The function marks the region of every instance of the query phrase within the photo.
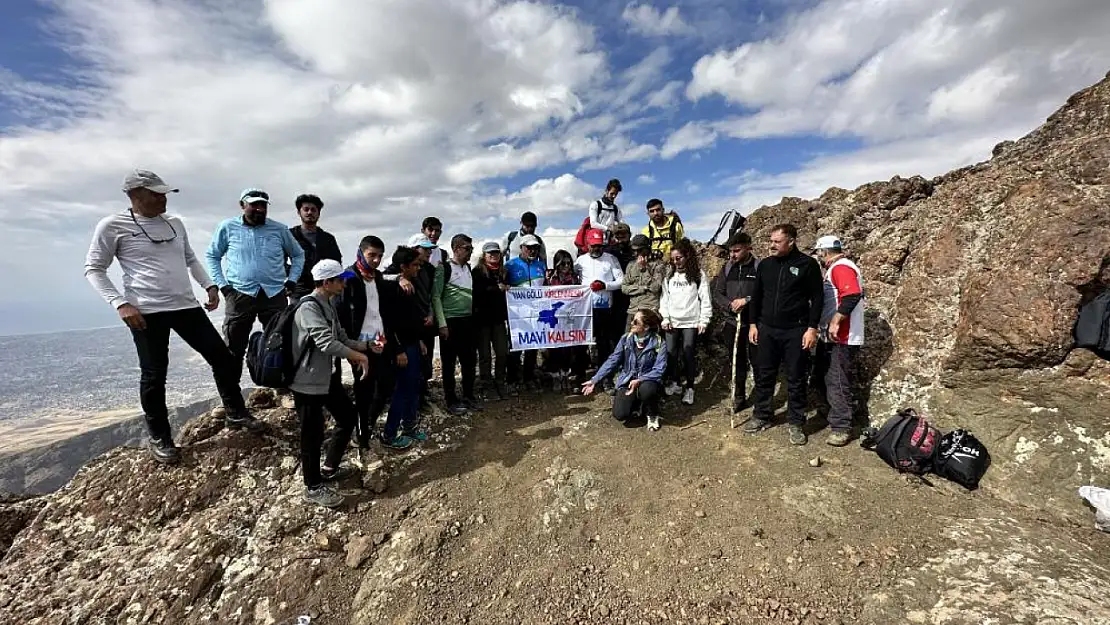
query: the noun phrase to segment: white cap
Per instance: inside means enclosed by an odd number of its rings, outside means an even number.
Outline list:
[[[436,246],[425,234],[416,234],[409,238],[408,245],[410,247],[435,248]]]
[[[347,279],[353,278],[355,274],[353,272],[346,269],[337,261],[330,259],[325,259],[317,262],[312,268],[311,273],[314,281],[321,281],[333,278],[340,277]]]
[[[531,246],[540,246],[541,244],[538,238],[533,235],[529,234],[521,237],[519,244],[520,247]]]
[[[844,247],[841,241],[836,235],[827,235],[819,238],[814,247],[815,250],[840,250]]]
[[[167,184],[156,174],[147,170],[136,169],[126,176],[122,185],[122,191],[126,193],[139,188],[145,188],[153,192],[161,194],[175,193],[179,190],[171,187]]]
[[[241,203],[249,204],[257,202],[265,202],[269,205],[270,201],[268,193],[261,189],[255,188],[249,188],[242,191],[240,198]]]

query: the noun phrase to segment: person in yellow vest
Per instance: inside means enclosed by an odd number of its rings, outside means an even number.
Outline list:
[[[678,215],[673,212],[667,213],[661,199],[653,198],[647,202],[646,206],[649,219],[648,225],[642,230],[642,234],[649,238],[652,252],[652,259],[667,259],[674,244],[685,237],[684,228]]]

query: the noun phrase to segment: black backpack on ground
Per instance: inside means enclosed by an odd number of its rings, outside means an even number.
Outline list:
[[[1110,290],[1107,290],[1091,300],[1080,309],[1074,329],[1074,336],[1077,347],[1091,349],[1104,358],[1110,357],[1110,317]]]
[[[943,436],[938,444],[934,470],[940,476],[957,483],[970,490],[976,489],[991,463],[991,457],[985,446],[967,430],[957,429]]]
[[[920,475],[931,471],[934,467],[936,450],[942,436],[940,430],[929,423],[924,417],[920,417],[913,408],[904,408],[887,421],[878,431],[866,432],[861,443],[863,447],[875,451],[886,463],[900,472],[907,472]]]
[[[295,313],[312,296],[307,296],[292,303],[270,320],[261,331],[254,331],[249,338],[248,347],[245,359],[252,382],[261,387],[280,389],[286,389],[293,381],[297,371],[309,352],[308,342],[304,345],[299,359],[293,359],[292,335]]]

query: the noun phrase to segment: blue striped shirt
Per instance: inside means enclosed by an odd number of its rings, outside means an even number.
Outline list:
[[[230,286],[243,294],[256,295],[261,288],[269,298],[282,292],[286,281],[296,281],[302,273],[304,262],[304,251],[284,224],[268,219],[260,226],[248,226],[241,217],[226,219],[216,228],[206,254],[208,272],[218,287]],[[286,258],[291,259],[291,266],[286,274]],[[226,268],[221,264],[226,258]]]

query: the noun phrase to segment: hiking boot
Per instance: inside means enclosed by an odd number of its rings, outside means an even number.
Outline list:
[[[464,398],[461,403],[464,406],[470,411],[475,412],[481,412],[483,409],[482,403],[479,399],[472,397],[468,398]]]
[[[682,392],[682,388],[676,381],[671,381],[666,385],[665,390],[665,394],[668,396],[672,396],[680,394]]]
[[[409,431],[405,431],[402,435],[415,442],[424,442],[428,440],[428,436],[425,431],[419,430],[413,430]]]
[[[843,447],[847,445],[851,442],[851,432],[834,432],[827,438],[826,443],[831,446],[838,447]]]
[[[385,447],[394,450],[406,450],[413,446],[414,442],[412,439],[404,435],[398,435],[392,439],[388,440],[383,439],[381,444]]]
[[[733,414],[738,414],[748,407],[747,401],[743,399],[737,399],[733,404],[732,410]]]
[[[451,402],[448,406],[447,411],[450,415],[455,416],[465,416],[468,412],[468,407],[461,402],[457,401]]]
[[[647,429],[650,431],[658,431],[660,428],[660,416],[647,416]]]
[[[344,501],[344,497],[333,489],[322,484],[314,487],[307,487],[303,496],[304,501],[324,507],[329,508],[334,508],[340,506]]]
[[[245,429],[251,432],[262,432],[266,428],[265,424],[248,413],[236,413],[238,414],[228,413],[225,418],[225,423],[227,428],[232,430]]]
[[[768,421],[754,417],[751,417],[745,424],[742,429],[743,432],[751,434],[756,434],[772,426],[771,423]]]
[[[345,466],[340,466],[338,469],[332,469],[322,468],[320,473],[322,478],[325,482],[339,482],[354,477],[360,473],[359,471],[351,467]]]
[[[695,398],[695,392],[693,388],[687,388],[683,394],[682,403],[686,405],[693,405]]]
[[[180,450],[171,439],[163,439],[151,438],[148,442],[148,448],[155,460],[160,463],[169,465],[178,463],[181,457]]]
[[[790,425],[788,429],[789,431],[789,441],[791,445],[801,446],[807,444],[808,438],[802,427],[797,425]]]

